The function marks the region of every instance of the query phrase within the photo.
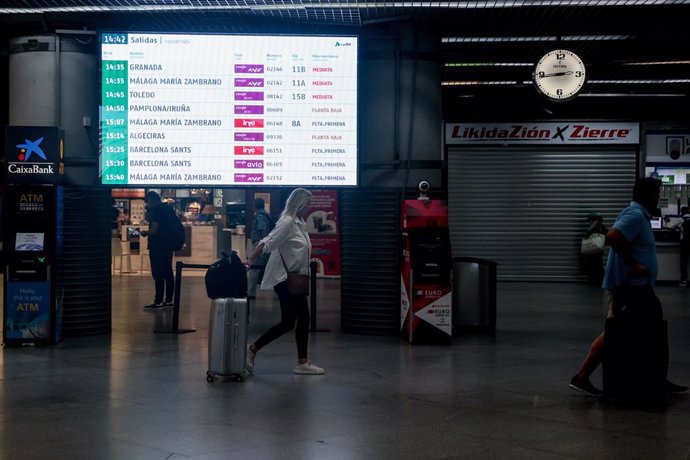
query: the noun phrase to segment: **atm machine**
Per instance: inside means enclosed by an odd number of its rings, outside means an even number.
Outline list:
[[[5,260],[3,318],[3,344],[8,347],[50,345],[58,342],[61,338],[63,285],[60,270],[62,255],[63,229],[62,221],[63,187],[55,184],[59,173],[62,169],[61,158],[62,140],[61,131],[52,127],[31,127],[27,128],[7,127],[6,134],[5,174],[7,186],[5,191],[3,211],[3,223]],[[25,146],[32,143],[42,154],[27,158]]]

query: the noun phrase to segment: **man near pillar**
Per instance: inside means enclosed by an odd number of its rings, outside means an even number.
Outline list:
[[[146,218],[149,223],[149,231],[143,231],[142,235],[148,237],[148,243],[151,271],[155,286],[155,295],[153,304],[145,305],[144,309],[152,310],[172,307],[174,294],[174,276],[172,268],[173,246],[171,233],[175,223],[172,219],[178,219],[173,208],[162,201],[160,195],[152,190],[146,194]]]
[[[275,226],[275,222],[265,209],[265,202],[263,198],[257,198],[254,200],[255,214],[252,223],[251,231],[252,251],[254,251],[262,239],[266,237]],[[251,268],[247,271],[248,275],[248,296],[250,299],[255,298],[258,285],[262,280],[269,254],[260,255],[255,261],[254,266],[261,266],[261,268]]]

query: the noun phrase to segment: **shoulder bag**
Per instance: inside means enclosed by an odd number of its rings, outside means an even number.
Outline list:
[[[295,296],[305,297],[309,295],[310,279],[308,274],[304,274],[297,272],[290,272],[287,267],[281,251],[279,249],[280,256],[284,266],[287,274],[288,290],[288,294]]]

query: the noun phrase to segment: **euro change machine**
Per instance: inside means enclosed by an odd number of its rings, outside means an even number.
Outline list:
[[[452,336],[452,291],[451,277],[452,261],[448,225],[448,210],[444,201],[421,198],[414,200],[406,200],[402,201],[401,220],[403,247],[403,258],[401,270],[401,336],[412,344],[450,344]]]

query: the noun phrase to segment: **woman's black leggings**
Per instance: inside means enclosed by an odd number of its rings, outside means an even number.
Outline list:
[[[306,297],[289,295],[287,281],[283,281],[273,288],[279,297],[281,312],[281,322],[273,326],[264,333],[254,344],[257,350],[259,350],[269,343],[286,333],[295,328],[295,336],[298,352],[298,359],[307,359],[308,332],[310,319],[308,305]]]

